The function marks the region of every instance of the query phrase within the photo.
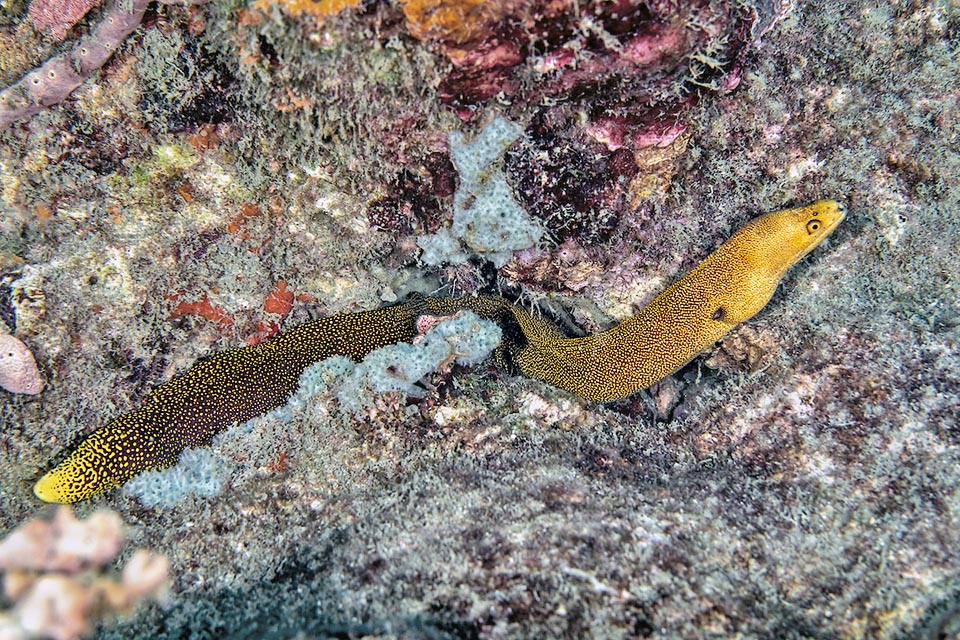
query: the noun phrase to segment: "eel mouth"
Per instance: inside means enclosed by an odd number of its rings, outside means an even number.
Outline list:
[[[36,496],[42,501],[50,503],[66,503],[70,501],[64,500],[58,485],[57,479],[52,472],[48,472],[35,483],[33,491]]]
[[[839,202],[835,202],[835,215],[825,224],[826,228],[822,231],[822,235],[818,242],[813,245],[811,249],[816,247],[832,234],[836,228],[845,218],[847,214],[847,207],[845,203]]]
[[[827,224],[827,228],[823,234],[823,239],[831,235],[833,231],[845,218],[847,214],[847,205],[842,202],[836,201],[836,215],[832,223]]]
[[[820,232],[819,238],[816,241],[809,244],[799,251],[790,264],[794,265],[816,248],[831,235],[838,225],[845,219],[847,212],[847,208],[846,204],[838,201],[821,201],[810,206],[814,207],[832,204],[831,210],[821,213],[820,217],[824,222],[824,227]]]

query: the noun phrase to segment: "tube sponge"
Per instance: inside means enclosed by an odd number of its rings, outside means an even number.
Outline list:
[[[19,81],[0,92],[0,132],[17,120],[32,116],[44,109],[62,101],[85,80],[105,64],[119,46],[139,25],[149,2],[145,0],[115,0],[104,11],[100,21],[89,35],[81,38],[68,53],[48,59],[44,64],[28,73]],[[43,24],[56,32],[65,27],[61,24],[53,24],[48,21]],[[68,19],[60,7],[59,20]],[[207,0],[187,0],[188,3],[199,4]],[[177,0],[159,0],[169,3]]]

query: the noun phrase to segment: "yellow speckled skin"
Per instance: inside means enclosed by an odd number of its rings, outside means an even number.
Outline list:
[[[194,365],[184,375],[155,389],[142,408],[118,417],[86,438],[66,460],[42,477],[33,491],[43,501],[69,503],[89,498],[119,486],[142,471],[174,465],[183,449],[207,445],[222,429],[264,413],[284,403],[298,385],[300,375],[308,365],[334,355],[344,355],[358,361],[377,348],[416,337],[416,319],[423,314],[446,315],[465,308],[499,322],[504,337],[496,355],[501,363],[511,364],[523,374],[540,379],[595,401],[607,401],[626,397],[667,376],[766,305],[786,271],[828,236],[844,217],[844,207],[833,201],[819,201],[809,206],[766,214],[748,223],[691,272],[670,287],[635,316],[609,330],[589,337],[569,338],[520,307],[497,297],[427,298],[415,295],[404,304],[372,311],[328,317],[300,326],[269,342],[257,346],[224,351]]]
[[[118,417],[88,436],[72,454],[35,484],[34,492],[42,501],[70,503],[89,498],[119,486],[145,470],[163,468],[176,463],[183,449],[208,445],[216,434],[232,424],[245,421],[283,404],[298,385],[300,375],[310,364],[334,355],[343,355],[359,361],[371,351],[396,342],[412,340],[416,334],[415,323],[419,308],[414,302],[370,311],[326,317],[300,326],[271,341],[254,346],[223,351],[195,364],[183,375],[155,389],[141,408]]]
[[[631,318],[606,331],[582,338],[566,338],[525,311],[497,298],[430,298],[427,302],[431,313],[449,313],[458,308],[468,308],[504,323],[503,315],[511,314],[525,339],[505,342],[506,356],[522,374],[548,382],[594,401],[611,401],[631,395],[669,375],[720,339],[735,326],[753,316],[767,304],[786,271],[827,237],[845,216],[845,208],[837,202],[825,200],[804,207],[773,212],[754,219],[738,231],[705,260]]]

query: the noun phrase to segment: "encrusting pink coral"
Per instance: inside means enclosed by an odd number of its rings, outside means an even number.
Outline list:
[[[22,341],[4,331],[0,331],[0,387],[12,393],[37,394],[42,391],[44,385],[32,353]]]
[[[118,515],[110,510],[99,511],[82,521],[76,519],[70,507],[60,507],[52,520],[34,519],[23,524],[0,542],[0,568],[5,574],[3,578],[4,597],[14,602],[13,609],[0,610],[0,638],[16,640],[37,637],[72,640],[87,634],[97,621],[113,612],[126,610],[145,597],[158,593],[166,583],[170,564],[164,556],[138,549],[126,563],[118,580],[105,572],[124,546],[123,525]]]
[[[93,8],[99,4],[101,0],[32,0],[28,10],[28,15],[35,29],[48,34],[56,41],[62,41],[70,28]]]
[[[77,520],[70,509],[58,509],[52,521],[36,519],[28,521],[9,534],[0,544],[0,570],[19,569],[31,569],[47,571],[77,571],[83,568],[105,564],[118,554],[123,545],[122,521],[114,512],[99,510],[83,521]]]

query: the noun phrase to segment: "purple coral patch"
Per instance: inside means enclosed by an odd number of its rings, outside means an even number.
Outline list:
[[[439,48],[449,57],[454,67],[439,86],[440,99],[465,120],[477,118],[484,103],[494,97],[520,120],[528,120],[531,111],[535,114],[525,133],[527,141],[506,154],[508,178],[525,208],[542,219],[559,242],[572,238],[586,245],[607,239],[621,217],[667,185],[668,161],[683,152],[687,113],[701,95],[732,90],[739,81],[741,64],[751,41],[751,27],[759,18],[758,13],[731,3],[716,3],[700,0],[691,3],[590,0],[574,6],[521,2],[495,20],[477,26],[469,42],[439,38]],[[676,146],[652,158],[644,149],[669,147]]]
[[[430,159],[429,176],[420,176],[406,170],[402,171],[392,182],[389,194],[369,204],[367,208],[368,219],[372,226],[401,235],[408,235],[416,231],[431,233],[436,231],[440,222],[440,198],[449,197],[456,188],[455,170],[447,155],[436,154]]]

